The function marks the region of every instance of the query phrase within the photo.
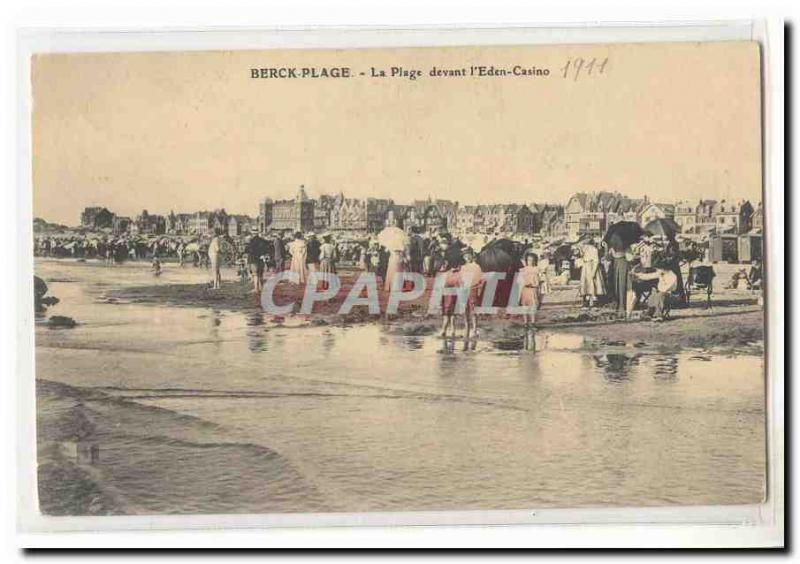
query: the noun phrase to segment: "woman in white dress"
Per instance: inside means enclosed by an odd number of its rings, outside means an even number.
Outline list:
[[[593,307],[598,297],[606,294],[604,281],[600,266],[599,253],[591,238],[582,245],[581,251],[582,264],[580,286],[580,294],[589,307]]]
[[[303,284],[306,282],[308,273],[306,262],[307,252],[306,243],[300,232],[296,232],[293,241],[288,246],[288,250],[291,256],[290,271],[296,273],[298,276],[298,283]]]
[[[221,285],[221,244],[219,235],[215,234],[210,243],[208,249],[208,257],[212,274],[212,289],[220,289]]]
[[[389,255],[386,274],[384,288],[387,292],[391,290],[393,281],[396,274],[404,272],[405,254],[403,250],[394,250],[389,253]]]

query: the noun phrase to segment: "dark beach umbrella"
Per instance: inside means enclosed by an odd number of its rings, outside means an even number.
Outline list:
[[[515,273],[520,269],[522,246],[508,239],[499,239],[486,245],[475,259],[483,272],[501,272],[506,273],[506,277],[498,282],[492,305],[498,307],[506,307],[509,301]]]
[[[567,244],[564,244],[559,246],[553,251],[552,255],[554,260],[558,261],[569,260],[572,258],[573,250],[571,245]]]
[[[674,239],[676,234],[681,232],[681,228],[674,220],[666,218],[656,219],[649,222],[644,229],[653,235],[666,237],[670,239]]]
[[[506,239],[499,239],[486,245],[476,257],[476,261],[484,272],[505,272],[518,270],[521,257],[516,245],[513,241]]]
[[[260,237],[251,239],[249,246],[249,250],[252,255],[258,257],[266,255],[270,253],[271,249],[270,243],[266,240]]]
[[[639,241],[646,233],[642,227],[638,223],[629,221],[621,221],[610,226],[606,232],[603,240],[616,251],[622,251],[630,245]]]
[[[462,250],[462,246],[458,241],[454,241],[447,247],[444,253],[444,257],[447,263],[451,267],[455,267],[463,265]]]

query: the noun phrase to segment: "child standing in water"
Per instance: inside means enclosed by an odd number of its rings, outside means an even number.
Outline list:
[[[442,295],[442,310],[443,320],[441,334],[442,337],[447,337],[448,329],[451,329],[451,336],[455,338],[455,322],[454,317],[456,313],[456,308],[459,296],[451,294]],[[444,288],[450,289],[462,287],[462,279],[459,272],[460,267],[457,263],[452,265],[450,263],[446,263],[443,269],[444,275]]]
[[[465,314],[465,321],[466,329],[465,338],[468,339],[472,336],[477,340],[479,334],[478,325],[478,316],[476,310],[481,304],[483,286],[482,275],[482,271],[475,259],[475,254],[472,248],[467,247],[462,253],[464,263],[459,272],[462,285],[469,290]]]
[[[524,266],[520,270],[518,274],[521,287],[520,296],[520,306],[525,309],[523,315],[523,321],[526,327],[535,323],[535,315],[539,305],[540,278],[537,266],[538,259],[537,255],[532,252],[527,252],[524,257]]]
[[[537,268],[539,272],[540,282],[540,287],[539,296],[540,306],[546,294],[550,293],[549,274],[548,272],[550,264],[549,255],[545,252],[538,263]]]

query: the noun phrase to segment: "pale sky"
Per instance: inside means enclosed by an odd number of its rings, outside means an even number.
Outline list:
[[[34,217],[75,225],[84,206],[105,205],[118,214],[134,216],[146,207],[151,213],[186,212],[223,207],[230,212],[256,215],[260,198],[291,198],[302,183],[311,197],[343,191],[347,197],[386,197],[401,203],[430,196],[470,203],[515,202],[565,202],[574,191],[617,190],[630,196],[670,202],[683,198],[761,199],[761,163],[759,55],[755,42],[713,43],[410,49],[310,50],[55,55],[35,56],[33,63],[33,143]],[[432,67],[458,69],[474,65],[549,68],[549,77],[433,78],[427,75]],[[351,79],[250,79],[251,67],[352,67]],[[389,69],[392,65],[423,71],[419,79],[370,78],[370,67]],[[561,67],[578,57],[597,61],[593,73],[563,78]],[[603,74],[596,70],[608,56]]]

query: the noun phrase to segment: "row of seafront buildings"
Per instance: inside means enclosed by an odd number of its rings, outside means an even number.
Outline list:
[[[86,207],[81,214],[81,227],[88,230],[99,231],[105,230],[117,235],[155,235],[168,234],[201,236],[216,232],[238,235],[249,233],[257,226],[257,221],[247,215],[229,214],[223,209],[211,211],[200,211],[192,213],[176,213],[172,211],[167,215],[151,214],[146,209],[134,218],[118,215],[104,207]]]
[[[682,234],[688,238],[707,242],[706,259],[713,263],[721,262],[738,263],[762,259],[763,206],[760,202],[754,207],[748,200],[704,200],[680,201],[674,204],[652,202],[645,198],[638,200],[610,192],[589,193],[579,193],[572,196],[565,207],[564,228],[567,238],[574,241],[583,235],[602,236],[610,225],[620,221],[634,221],[643,226],[656,219],[672,219],[680,228]]]
[[[565,235],[572,240],[584,235],[598,236],[603,234],[609,226],[620,221],[635,221],[643,226],[656,219],[673,219],[681,228],[681,233],[689,235],[720,234],[724,233],[737,235],[763,229],[763,209],[760,202],[755,206],[747,200],[711,200],[705,199],[680,201],[674,204],[652,202],[646,197],[639,199],[627,197],[615,192],[602,192],[578,193],[572,196],[565,207],[564,226]]]
[[[358,233],[375,233],[388,226],[395,226],[408,230],[413,227],[424,233],[432,233],[443,229],[457,233],[501,233],[532,234],[542,232],[545,225],[549,225],[563,215],[563,206],[508,204],[462,206],[456,201],[429,198],[405,204],[397,203],[390,199],[370,198],[363,199],[347,198],[340,192],[337,196],[323,195],[316,199],[309,198],[302,185],[293,199],[280,200],[264,199],[259,206],[259,231],[266,232],[271,230],[316,231]]]
[[[740,234],[763,228],[763,212],[760,202],[755,208],[750,201],[705,200],[658,203],[646,198],[632,198],[616,192],[604,191],[575,193],[565,205],[529,204],[461,205],[456,201],[436,199],[418,200],[408,204],[398,204],[388,199],[348,199],[341,193],[336,196],[323,195],[316,199],[309,198],[302,185],[294,199],[280,200],[264,199],[260,204],[258,224],[261,232],[272,230],[315,231],[377,232],[387,226],[394,225],[408,230],[413,226],[424,232],[446,229],[457,234],[488,233],[559,236],[574,240],[584,235],[602,236],[610,225],[620,221],[633,221],[645,225],[655,219],[668,218],[680,225],[683,233],[700,235],[715,233]]]
[[[458,235],[471,234],[536,235],[574,240],[584,235],[602,236],[610,225],[619,221],[634,221],[644,225],[657,218],[674,219],[686,234],[730,233],[739,234],[763,228],[763,213],[760,202],[755,208],[749,201],[703,200],[678,202],[673,204],[652,202],[647,197],[633,198],[612,191],[582,192],[572,195],[566,205],[530,204],[461,205],[455,201],[429,198],[401,205],[390,199],[370,198],[362,199],[346,198],[343,193],[310,198],[302,185],[294,198],[281,200],[266,198],[260,202],[257,217],[227,213],[224,209],[189,213],[150,214],[145,210],[134,218],[118,216],[103,206],[86,208],[81,216],[81,227],[93,230],[108,230],[117,234],[170,234],[203,236],[216,231],[234,236],[258,230],[263,233],[271,231],[334,232],[357,234],[375,233],[387,226],[397,226],[409,231],[413,227],[426,234],[445,229]]]

